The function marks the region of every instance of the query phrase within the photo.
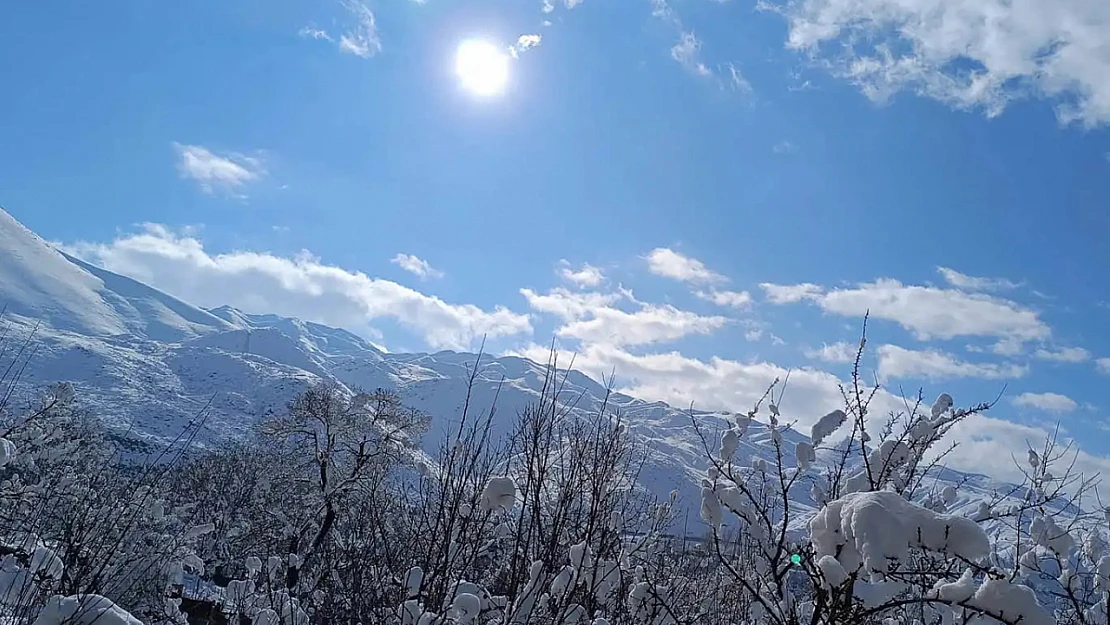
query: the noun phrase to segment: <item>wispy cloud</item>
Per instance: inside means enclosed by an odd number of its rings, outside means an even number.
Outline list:
[[[583,263],[578,269],[574,269],[569,262],[564,259],[560,261],[558,271],[559,276],[564,280],[580,287],[598,287],[604,280],[604,275],[600,269],[587,263]]]
[[[828,363],[844,364],[853,362],[856,356],[859,345],[847,342],[837,342],[832,344],[823,344],[821,348],[817,349],[809,349],[805,351],[806,357]]]
[[[399,253],[392,258],[390,262],[398,266],[402,269],[423,279],[436,279],[444,276],[443,272],[433,267],[425,260],[410,254]]]
[[[374,13],[364,4],[356,0],[345,0],[344,5],[351,13],[354,20],[354,25],[340,36],[338,44],[341,50],[363,58],[369,58],[381,51],[382,45],[378,30]]]
[[[318,28],[312,25],[310,25],[301,29],[298,33],[300,37],[319,40],[323,40],[331,42],[333,39],[327,31]]]
[[[1026,392],[1015,397],[1012,401],[1015,406],[1028,408],[1032,408],[1043,411],[1057,413],[1066,413],[1071,412],[1078,408],[1078,403],[1069,397],[1061,394],[1049,392],[1043,393],[1034,393]]]
[[[1091,355],[1089,351],[1080,347],[1072,347],[1070,348],[1063,348],[1053,351],[1042,348],[1036,350],[1034,354],[1038,359],[1052,361],[1070,363],[1077,363],[1084,362],[1090,359]]]
[[[325,30],[310,24],[299,31],[299,36],[305,38],[325,41],[336,44],[341,51],[363,58],[369,58],[382,51],[382,43],[378,29],[375,15],[370,8],[358,0],[345,0],[342,4],[349,14],[349,25],[337,38]]]
[[[544,295],[528,288],[520,290],[532,309],[559,316],[565,323],[555,331],[558,336],[582,340],[586,344],[602,343],[615,346],[632,346],[671,342],[689,335],[709,334],[725,326],[730,320],[721,316],[705,316],[666,305],[632,302],[634,310],[624,310],[614,305],[629,298],[622,293],[576,293],[557,287]]]
[[[177,168],[182,177],[195,181],[204,192],[211,194],[221,192],[242,198],[241,190],[248,183],[258,180],[266,174],[262,159],[232,152],[217,154],[202,146],[173,143],[172,145],[178,157]]]
[[[649,270],[652,274],[684,282],[695,283],[709,283],[722,282],[728,280],[724,276],[708,269],[700,260],[686,256],[669,248],[656,248],[647,255]]]
[[[1110,358],[1100,358],[1096,360],[1096,368],[1099,373],[1107,375],[1110,375]]]
[[[778,304],[783,304],[796,303],[808,299],[815,299],[821,296],[823,292],[823,288],[818,285],[810,283],[805,283],[793,285],[780,285],[769,283],[761,283],[759,286],[764,292],[767,298],[771,303]]]
[[[751,307],[752,299],[751,294],[745,291],[710,290],[712,291],[699,291],[695,292],[696,296],[701,299],[712,302],[718,305],[733,308],[739,310],[745,310]]]
[[[1101,28],[1110,18],[1110,10],[1104,0],[1075,0],[1065,3],[1043,2],[969,2],[965,0],[815,0],[791,2],[762,2],[760,6],[782,13],[789,21],[788,47],[806,52],[834,74],[855,83],[871,99],[881,102],[902,91],[924,95],[958,108],[979,110],[988,115],[997,115],[1015,98],[1046,97],[1055,101],[1059,119],[1095,127],[1110,121],[1110,55],[1105,52],[1105,31]]]
[[[700,76],[710,76],[714,74],[705,63],[700,60],[699,55],[702,43],[692,31],[681,31],[679,40],[671,49],[671,56],[685,68]]]
[[[825,290],[813,284],[783,285],[761,284],[771,302],[783,304],[806,300],[814,303],[827,312],[844,316],[861,317],[869,312],[872,317],[895,322],[912,332],[919,340],[948,339],[964,336],[994,337],[1018,342],[1047,339],[1052,333],[1036,312],[1010,300],[979,293],[969,293],[961,290],[902,284],[897,280],[886,278],[848,288]]]
[[[798,146],[788,140],[784,140],[777,143],[772,147],[772,151],[776,154],[782,155],[793,154],[798,151]]]
[[[883,345],[878,348],[878,374],[881,379],[910,378],[935,380],[961,378],[987,379],[991,380],[1021,378],[1029,373],[1028,367],[1014,364],[974,363],[962,361],[950,354],[935,350],[912,350],[893,345]]]
[[[670,24],[677,32],[678,40],[670,49],[671,57],[689,71],[698,76],[711,77],[716,74],[702,61],[700,53],[702,43],[692,30],[685,28],[681,20],[667,0],[651,0],[652,12],[653,16]],[[734,76],[742,77],[736,72]]]
[[[976,277],[967,275],[946,267],[938,267],[937,270],[948,283],[954,287],[967,290],[978,291],[988,291],[1007,290],[1016,288],[1021,285],[1005,279],[999,278]]]

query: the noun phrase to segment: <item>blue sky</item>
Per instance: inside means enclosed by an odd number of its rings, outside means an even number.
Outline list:
[[[847,374],[843,342],[855,342],[864,310],[872,310],[869,368],[891,389],[947,390],[966,404],[1007,392],[990,420],[967,432],[967,459],[985,451],[973,442],[1034,439],[1058,421],[1094,455],[1110,454],[1102,436],[1110,368],[1108,261],[1110,233],[1110,32],[1110,6],[1099,0],[1009,4],[966,0],[811,0],[803,2],[724,0],[410,0],[330,2],[239,0],[168,4],[122,0],[112,3],[20,4],[0,26],[0,204],[38,233],[96,262],[197,303],[300,316],[357,330],[392,351],[475,348],[483,334],[493,352],[538,355],[553,335],[595,376],[616,369],[621,385],[651,399],[739,409],[786,368],[797,368],[790,396],[803,423],[836,398],[835,377]],[[516,49],[503,93],[484,97],[462,88],[455,72],[455,50],[467,38]],[[239,288],[244,275],[256,278],[252,293]]]

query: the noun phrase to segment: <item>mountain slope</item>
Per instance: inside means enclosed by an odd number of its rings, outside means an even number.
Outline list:
[[[160,341],[171,341],[231,326],[226,321],[138,282],[92,266],[56,250],[5,212],[0,209],[0,306],[5,307],[5,314],[31,320],[55,331],[68,332],[90,337],[134,336]]]
[[[8,341],[34,335],[35,353],[22,377],[24,392],[58,381],[72,382],[85,407],[110,425],[157,444],[174,438],[197,414],[207,414],[206,426],[199,439],[203,444],[246,435],[251,425],[267,413],[279,411],[298,393],[318,381],[335,381],[350,387],[397,389],[407,404],[432,416],[432,431],[424,442],[425,450],[434,451],[458,423],[474,369],[470,403],[477,415],[496,408],[494,437],[509,433],[516,414],[541,397],[547,369],[541,364],[515,357],[491,358],[462,353],[388,354],[352,333],[318,324],[270,315],[249,314],[227,306],[204,311],[138,282],[98,268],[56,250],[0,210],[0,301],[7,304]],[[715,451],[720,428],[731,418],[727,414],[679,411],[661,403],[608,393],[605,387],[579,372],[565,372],[558,398],[575,416],[590,417],[605,408],[622,412],[633,436],[646,448],[647,456],[640,482],[663,499],[676,489],[696,528],[700,481],[706,467],[706,446]],[[949,472],[938,476],[938,484],[968,481],[960,489],[959,507],[971,508],[997,486],[990,479]],[[755,422],[739,448],[739,462],[774,458],[766,427]],[[807,488],[791,494],[799,510],[813,509]],[[805,437],[787,430],[783,441],[788,449]],[[691,425],[692,418],[704,426],[710,440],[702,441]]]

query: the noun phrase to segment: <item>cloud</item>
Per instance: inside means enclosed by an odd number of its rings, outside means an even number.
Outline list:
[[[953,454],[946,458],[946,465],[959,470],[988,475],[996,479],[1007,480],[1013,483],[1020,482],[1023,476],[1014,459],[1015,455],[1021,462],[1028,444],[1038,448],[1053,434],[1043,428],[1019,424],[999,418],[983,415],[974,415],[955,426],[949,433],[949,439],[958,444]],[[1110,468],[1110,460],[1079,450],[1077,454],[1073,449],[1076,460],[1074,470],[1089,477],[1100,473],[1105,475]],[[1069,442],[1061,437],[1060,444],[1065,445]]]
[[[584,262],[581,267],[576,270],[572,268],[569,262],[565,260],[560,260],[559,275],[563,280],[574,284],[580,287],[598,287],[604,280],[604,275],[600,269]]]
[[[792,154],[796,153],[798,149],[797,145],[787,140],[783,140],[773,146],[772,149],[773,153],[781,155]]]
[[[663,401],[677,407],[692,406],[700,410],[747,411],[759,400],[774,380],[789,380],[780,405],[785,421],[804,433],[821,415],[844,405],[840,390],[841,379],[830,373],[808,368],[789,370],[768,362],[742,362],[720,358],[694,359],[675,352],[636,355],[622,349],[604,345],[589,345],[575,351],[575,368],[598,380],[616,372],[616,390],[649,401]],[[1027,443],[1038,446],[1052,434],[1041,428],[1023,425],[987,415],[973,415],[957,425],[950,433],[950,440],[959,444],[945,459],[945,465],[958,470],[986,474],[998,479],[1020,482],[1022,474],[1012,459],[1011,453],[1023,454]],[[884,419],[889,412],[905,410],[905,403],[898,397],[880,389],[869,412],[877,419]],[[1110,460],[1079,451],[1075,469],[1088,475],[1110,470]],[[510,352],[540,362],[547,362],[548,346],[533,344]],[[970,398],[959,405],[976,404],[984,398]]]
[[[261,160],[236,153],[216,154],[203,146],[195,145],[186,145],[174,142],[172,145],[178,156],[177,168],[181,176],[195,181],[205,193],[213,194],[219,191],[234,196],[242,197],[240,192],[243,186],[264,176],[266,172]]]
[[[551,13],[555,8],[558,0],[543,0],[542,9],[544,13]],[[568,9],[573,9],[585,0],[562,0],[562,4]]]
[[[638,309],[630,312],[613,306],[627,297],[619,293],[575,293],[563,288],[556,288],[546,294],[540,294],[530,289],[522,289],[521,293],[534,310],[559,316],[565,323],[555,331],[561,337],[578,339],[587,343],[602,343],[614,346],[644,345],[674,341],[692,334],[709,334],[725,326],[731,320],[720,316],[704,316],[670,306],[635,302]]]
[[[430,348],[471,349],[486,335],[492,338],[533,333],[529,315],[516,313],[500,306],[488,310],[469,304],[453,304],[390,281],[326,264],[306,251],[292,258],[258,252],[238,251],[220,254],[209,253],[198,238],[175,233],[160,225],[148,225],[143,232],[123,236],[109,243],[78,243],[67,246],[66,250],[94,264],[138,280],[194,304],[211,307],[228,304],[249,312],[280,314],[368,333],[369,324],[377,319],[390,319],[419,334]]]
[[[685,68],[700,76],[712,76],[713,72],[699,58],[699,53],[702,44],[692,31],[682,31],[678,42],[671,49],[671,56]]]
[[[831,344],[824,344],[820,349],[804,351],[807,357],[829,363],[833,363],[844,364],[854,362],[859,346],[860,345],[847,342],[839,342]]]
[[[711,283],[727,281],[725,277],[708,269],[701,261],[683,255],[668,248],[656,248],[650,252],[646,258],[648,262],[650,272],[655,275],[689,283]]]
[[[339,36],[338,41],[328,32],[313,25],[306,26],[298,32],[300,37],[336,43],[341,51],[363,58],[369,58],[381,52],[382,44],[376,21],[375,14],[363,3],[358,0],[344,0],[343,5],[350,15],[353,21],[352,25]]]
[[[937,270],[948,283],[952,286],[961,289],[976,291],[992,291],[1013,289],[1018,287],[1018,284],[1002,278],[990,278],[969,276],[946,267],[938,267]]]
[[[872,317],[895,322],[913,333],[919,340],[950,339],[962,336],[982,336],[1009,339],[1020,342],[1047,339],[1052,332],[1035,312],[1012,301],[984,294],[932,287],[905,285],[896,280],[884,278],[854,287],[825,291],[813,284],[786,286],[765,284],[761,285],[772,302],[782,304],[810,300],[827,312],[844,316],[861,317],[869,312]]]
[[[883,345],[878,348],[878,373],[881,379],[904,378],[923,378],[933,380],[959,378],[973,378],[993,380],[1019,378],[1028,374],[1028,367],[1010,364],[978,363],[971,363],[959,360],[952,355],[935,350],[911,350],[893,345]]]
[[[324,30],[311,25],[309,25],[301,29],[298,33],[300,37],[318,40],[333,41],[333,38]]]
[[[753,86],[734,63],[727,63],[728,75],[728,85],[734,90],[750,96],[754,91]]]
[[[566,321],[581,319],[590,316],[594,310],[610,306],[620,300],[622,296],[618,293],[573,292],[561,287],[553,289],[546,294],[541,294],[526,288],[520,290],[531,308],[537,311],[555,315]]]
[[[534,47],[537,47],[542,42],[542,36],[538,34],[525,34],[518,37],[517,42],[508,48],[513,58],[518,58],[520,53]]]
[[[691,405],[700,410],[746,411],[752,408],[776,379],[783,381],[789,373],[789,387],[781,407],[788,420],[796,420],[801,428],[808,427],[822,415],[843,404],[838,378],[832,374],[811,369],[788,370],[775,364],[764,362],[747,363],[714,357],[707,360],[691,358],[674,351],[636,355],[622,348],[604,344],[586,344],[575,352],[575,368],[598,380],[616,371],[617,390],[647,401],[664,401],[673,406],[686,407]],[[542,362],[546,361],[548,346],[530,345],[512,353]],[[895,403],[889,402],[883,406],[893,407]],[[881,402],[888,401],[884,393]]]
[[[591,319],[575,320],[556,331],[559,336],[575,338],[592,343],[604,343],[617,346],[632,345],[642,345],[674,341],[692,334],[708,335],[730,322],[727,318],[719,316],[704,316],[667,305],[648,304],[633,313],[614,308],[601,308],[593,310]]]
[[[1049,392],[1045,393],[1032,393],[1026,392],[1015,397],[1012,401],[1015,406],[1021,407],[1032,408],[1048,412],[1059,413],[1066,413],[1074,411],[1078,406],[1077,402],[1070,398],[1064,395]]]
[[[444,272],[434,268],[425,260],[413,255],[399,253],[389,261],[402,269],[423,279],[435,279],[444,277]]]
[[[806,299],[816,299],[822,294],[823,288],[818,285],[810,283],[806,283],[794,285],[779,285],[768,283],[761,283],[759,286],[764,292],[770,302],[776,304],[783,304],[796,303]]]
[[[762,5],[783,14],[790,24],[787,47],[806,52],[834,74],[855,83],[869,98],[881,102],[904,90],[962,109],[982,110],[987,116],[999,115],[1012,100],[1029,97],[1051,98],[1061,122],[1098,126],[1110,121],[1110,49],[1106,45],[1105,25],[1110,23],[1110,5],[1103,0],[1071,0],[1067,2],[988,0],[809,0]]]
[[[1096,368],[1099,373],[1103,374],[1110,375],[1110,358],[1100,358],[1096,360]]]
[[[746,310],[751,307],[752,299],[751,294],[745,291],[710,290],[709,292],[701,291],[694,292],[696,296],[701,299],[712,302],[718,305],[733,308],[739,310]]]
[[[1091,355],[1089,351],[1083,348],[1076,347],[1070,348],[1062,348],[1056,351],[1052,351],[1041,348],[1036,350],[1033,354],[1039,359],[1059,362],[1074,363],[1084,362],[1090,359]]]

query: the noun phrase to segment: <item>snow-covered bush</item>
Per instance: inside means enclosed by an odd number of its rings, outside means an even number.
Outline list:
[[[1025,482],[977,501],[968,499],[969,484],[941,480],[954,426],[991,406],[957,407],[949,395],[907,402],[905,411],[879,418],[868,411],[876,390],[862,385],[858,357],[841,406],[831,408],[803,437],[792,431],[774,387],[750,410],[724,426],[692,419],[707,461],[698,501],[654,500],[641,485],[639,469],[649,450],[636,442],[626,417],[603,406],[588,419],[565,409],[574,401],[553,366],[537,401],[514,417],[476,410],[467,396],[462,415],[430,415],[457,423],[433,458],[419,450],[430,417],[410,410],[392,391],[359,392],[337,385],[315,386],[293,400],[285,411],[261,421],[248,439],[203,450],[190,445],[201,418],[159,456],[138,460],[81,411],[72,388],[53,387],[30,409],[4,412],[0,424],[0,617],[27,624],[199,622],[203,612],[256,625],[355,623],[402,625],[694,625],[989,625],[1106,624],[1110,591],[1110,514],[1089,497],[1095,483],[1072,472],[1075,450],[1052,439],[1020,455]],[[676,507],[693,502],[706,532],[674,536]],[[496,418],[512,424],[504,438],[493,435]],[[758,431],[756,448],[745,441]]]
[[[720,436],[718,447],[699,423],[709,468],[702,485],[701,515],[709,527],[716,568],[709,576],[740,589],[731,595],[711,598],[714,613],[723,611],[722,600],[736,603],[731,619],[754,623],[830,625],[877,623],[1050,625],[1056,623],[1104,623],[1110,561],[1104,540],[1110,515],[1097,521],[1082,512],[1083,499],[1094,482],[1075,475],[1068,466],[1056,477],[1048,467],[1067,461],[1070,449],[1058,450],[1054,437],[1039,453],[1029,449],[1025,482],[1009,492],[999,493],[964,515],[947,511],[960,495],[955,485],[932,489],[953,443],[945,439],[954,426],[991,406],[982,404],[966,409],[957,408],[949,395],[941,394],[931,406],[919,399],[906,403],[906,411],[875,420],[867,411],[877,389],[863,386],[857,357],[850,385],[843,389],[845,406],[817,420],[807,440],[790,449],[783,441],[787,424],[772,392]],[[740,436],[764,413],[774,460],[747,462],[735,456]],[[813,506],[802,505],[802,492],[808,492]],[[720,584],[705,584],[714,593]]]

